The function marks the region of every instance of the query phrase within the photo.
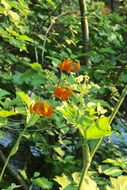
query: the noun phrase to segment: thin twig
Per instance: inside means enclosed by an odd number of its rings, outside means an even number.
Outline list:
[[[49,27],[46,32],[45,37],[43,44],[42,53],[41,58],[42,56],[42,65],[44,61],[44,58],[45,46],[47,39],[48,34],[51,28],[55,22],[55,18],[56,19],[55,17],[53,20],[52,18],[52,21]]]
[[[36,62],[40,61],[39,60],[38,56],[37,47],[35,45],[35,54]]]

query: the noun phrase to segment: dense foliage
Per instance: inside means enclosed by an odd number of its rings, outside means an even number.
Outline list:
[[[104,2],[93,2],[89,0],[86,1],[87,11],[85,14],[88,20],[89,32],[89,52],[82,52],[82,46],[83,40],[79,5],[79,1],[41,0],[1,0],[0,5],[0,19],[1,23],[0,30],[0,80],[0,154],[0,188],[10,190],[14,189],[35,190],[43,189],[80,190],[116,190],[127,189],[126,179],[127,167],[126,148],[125,144],[121,146],[112,142],[109,136],[113,133],[121,134],[121,127],[125,128],[125,117],[127,113],[126,105],[127,77],[127,39],[126,35],[127,27],[126,23],[127,19],[127,2],[126,0],[120,5],[115,5],[115,11],[105,6]],[[84,56],[88,56],[89,64],[87,65],[82,61]],[[82,181],[83,171],[86,171],[84,179]],[[100,149],[96,150],[101,142]],[[118,117],[115,120],[116,113]]]

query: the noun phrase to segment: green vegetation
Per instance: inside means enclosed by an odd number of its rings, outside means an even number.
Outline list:
[[[43,189],[52,190],[127,190],[127,168],[126,145],[122,140],[120,144],[112,140],[112,134],[117,134],[118,141],[121,134],[127,131],[126,126],[127,121],[126,119],[127,111],[126,107],[127,81],[127,39],[126,35],[127,27],[127,0],[117,6],[113,0],[110,8],[107,7],[104,2],[85,0],[74,1],[54,0],[1,0],[0,5],[0,84],[0,189],[5,190],[21,189],[24,190],[39,190]]]

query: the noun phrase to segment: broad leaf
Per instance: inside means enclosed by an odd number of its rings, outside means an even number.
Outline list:
[[[63,187],[61,188],[59,189],[62,190],[67,187],[67,186],[71,184],[70,181],[67,176],[63,174],[62,176],[57,176],[53,179]]]
[[[80,190],[97,190],[97,186],[96,182],[89,178],[90,177],[85,177],[85,179],[83,181],[82,188],[81,186]]]
[[[0,115],[1,117],[5,117],[5,118],[13,115],[17,115],[15,114],[17,113],[12,110],[9,111],[5,110],[0,110]]]
[[[11,94],[9,92],[5,90],[0,88],[0,98],[1,98],[5,96]]]
[[[120,176],[123,172],[120,168],[119,170],[119,167],[112,167],[108,165],[102,165],[100,166],[99,167],[99,173],[104,173],[106,175],[114,177]]]
[[[0,127],[7,125],[7,118],[3,117],[0,117]]]
[[[51,182],[47,179],[43,177],[39,178],[37,178],[32,181],[34,183],[32,184],[42,188],[43,189],[51,189],[52,187],[52,182]]]
[[[22,91],[18,91],[17,93],[21,98],[25,104],[26,104],[29,109],[30,106],[30,99],[27,94],[26,94]]]
[[[87,138],[90,139],[96,139],[111,135],[112,132],[111,129],[109,122],[109,118],[108,117],[104,117],[102,118],[101,118],[90,126],[87,130],[86,132],[87,134]]]
[[[110,178],[111,182],[111,187],[109,186],[106,187],[106,190],[127,190],[127,176],[120,176],[117,178]]]

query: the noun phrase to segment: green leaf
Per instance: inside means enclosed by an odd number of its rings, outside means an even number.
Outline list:
[[[72,184],[69,184],[68,186],[63,189],[64,188],[59,188],[62,190],[77,190],[77,187]]]
[[[0,127],[7,125],[7,118],[5,117],[1,117],[0,115]]]
[[[127,176],[120,176],[117,178],[110,178],[111,183],[111,187],[109,186],[106,187],[106,190],[127,190]]]
[[[79,189],[82,190],[97,190],[97,186],[96,182],[91,179],[92,178],[86,177],[85,178],[83,181],[83,184],[81,188]]]
[[[65,154],[65,152],[59,147],[55,147],[54,149],[62,158]]]
[[[120,167],[112,167],[108,165],[100,165],[98,171],[99,169],[99,173],[104,173],[104,174],[109,176],[116,177],[122,174],[124,172],[120,169],[118,168]]]
[[[11,94],[9,92],[5,90],[0,88],[0,98],[1,98],[5,96]]]
[[[0,115],[1,117],[5,117],[5,118],[13,115],[17,115],[15,114],[17,113],[12,110],[9,111],[5,110],[0,110]]]
[[[47,0],[47,2],[55,8],[56,7],[55,3],[51,0]]]
[[[33,69],[40,72],[42,69],[41,64],[40,64],[36,62],[34,63],[29,64],[30,68],[31,66],[32,68]]]
[[[30,97],[27,97],[29,96],[22,91],[18,91],[17,94],[18,95],[20,96],[23,101],[27,106],[29,109],[30,105]]]
[[[10,157],[11,156],[15,155],[19,148],[20,138],[18,138],[12,149],[10,153]]]
[[[20,49],[20,51],[24,51],[23,50],[27,52],[26,44],[20,40],[19,41],[16,37],[16,39],[11,37],[9,40],[9,43],[15,47]]]
[[[74,172],[72,175],[73,180],[78,186],[81,176],[82,175],[78,172]]]
[[[10,17],[11,17],[13,22],[17,22],[18,21],[19,23],[20,19],[20,16],[15,12],[11,10],[9,10],[8,13]]]
[[[16,186],[18,185],[13,185],[5,189],[7,190],[11,190],[16,189],[22,186],[20,185]]]
[[[20,34],[19,39],[23,41],[28,41],[33,43],[34,41],[34,40],[30,38],[26,35],[21,35]]]
[[[34,177],[39,177],[40,175],[40,173],[39,172],[35,172],[34,175]]]
[[[109,117],[102,117],[104,118],[100,118],[98,121],[94,123],[88,128],[86,132],[88,140],[89,139],[96,139],[111,135],[112,132],[111,129],[109,122]]]
[[[107,159],[103,161],[103,163],[107,163],[112,164],[112,165],[122,167],[120,168],[125,169],[127,166],[127,158],[125,157],[126,158],[123,157],[121,158],[117,158],[114,160],[115,159],[111,160],[113,159]]]
[[[1,4],[3,4],[6,10],[11,9],[11,6],[6,2],[8,1],[2,0],[1,0]]]
[[[65,188],[69,185],[70,185],[70,181],[66,175],[64,174],[61,175],[63,176],[57,176],[53,179],[62,186],[61,190]]]
[[[123,82],[127,83],[127,74],[123,72],[122,72],[120,76],[120,81]]]
[[[32,180],[33,184],[33,185],[41,187],[43,189],[51,189],[53,184],[52,185],[52,181],[51,183],[47,178],[41,177],[42,178],[37,178]]]

